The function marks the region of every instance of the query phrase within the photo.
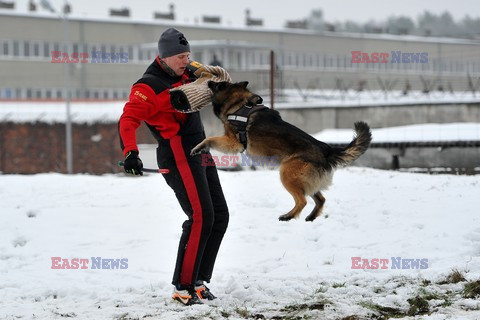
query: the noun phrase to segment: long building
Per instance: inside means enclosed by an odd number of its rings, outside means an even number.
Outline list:
[[[166,28],[173,26],[184,32],[191,43],[193,59],[209,65],[214,61],[227,69],[236,81],[249,80],[252,90],[266,90],[270,84],[270,59],[272,50],[275,58],[275,79],[277,94],[284,88],[357,90],[380,89],[415,90],[449,90],[462,91],[480,89],[480,41],[473,40],[378,34],[351,34],[291,29],[269,29],[261,26],[239,27],[226,27],[209,23],[183,24],[170,20],[135,21],[129,18],[115,17],[102,20],[70,16],[65,21],[55,15],[36,12],[25,14],[3,11],[0,15],[0,100],[21,99],[62,99],[64,95],[65,64],[61,61],[72,60],[67,65],[70,81],[72,99],[126,99],[131,86],[156,56],[156,43],[160,35]],[[64,48],[64,36],[69,40]]]

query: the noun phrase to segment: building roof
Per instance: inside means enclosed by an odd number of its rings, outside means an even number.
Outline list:
[[[480,40],[442,37],[429,37],[413,35],[372,34],[368,33],[353,33],[343,32],[321,31],[298,29],[278,28],[274,28],[262,26],[232,26],[192,23],[183,23],[176,21],[167,20],[163,21],[157,20],[141,20],[128,17],[120,17],[98,18],[82,17],[74,14],[68,17],[70,21],[86,21],[102,23],[136,24],[143,25],[163,26],[168,27],[172,26],[194,28],[210,30],[225,30],[238,31],[292,34],[331,37],[376,40],[420,42],[427,43],[457,44],[474,45],[480,45]],[[55,13],[41,12],[29,13],[9,12],[0,12],[0,16],[4,16],[37,19],[53,19],[57,21],[58,17]]]

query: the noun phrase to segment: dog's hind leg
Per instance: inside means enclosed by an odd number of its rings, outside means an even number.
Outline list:
[[[283,185],[289,193],[293,196],[295,203],[294,208],[287,213],[279,217],[279,221],[287,221],[297,217],[301,212],[307,203],[305,196],[305,182],[304,184],[305,175],[304,177],[305,170],[308,165],[304,162],[297,159],[293,159],[283,163],[280,169],[280,177]]]
[[[324,204],[326,200],[323,196],[319,190],[318,192],[317,192],[311,196],[315,202],[315,206],[311,213],[307,216],[305,220],[308,221],[312,221],[316,219],[322,212]]]

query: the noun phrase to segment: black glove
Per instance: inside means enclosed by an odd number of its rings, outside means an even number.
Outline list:
[[[143,164],[141,160],[138,155],[138,151],[129,151],[126,155],[124,162],[124,171],[128,174],[134,175],[135,176],[139,175],[143,175],[142,168],[143,170]]]

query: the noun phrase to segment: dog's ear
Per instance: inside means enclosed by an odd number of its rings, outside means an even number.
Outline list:
[[[215,90],[216,86],[217,83],[213,81],[208,81],[208,89],[209,87],[212,91]]]
[[[229,83],[225,81],[221,82],[219,82],[217,86],[217,90],[220,91],[225,90],[229,85]]]
[[[214,92],[224,90],[227,88],[229,83],[224,81],[220,82],[209,81],[208,83],[208,87]]]
[[[249,82],[248,81],[244,81],[242,82],[237,83],[239,84],[239,85],[244,87],[245,88],[248,86]]]

